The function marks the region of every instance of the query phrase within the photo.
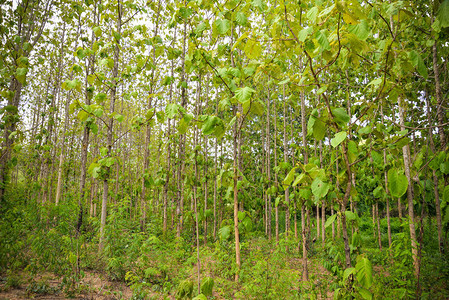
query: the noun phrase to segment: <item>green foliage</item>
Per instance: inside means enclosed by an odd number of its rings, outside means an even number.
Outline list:
[[[192,299],[193,289],[193,282],[190,280],[185,280],[181,282],[180,283],[177,290],[176,299],[182,300],[183,299]]]
[[[407,178],[403,173],[398,170],[394,169],[390,169],[388,172],[388,187],[390,192],[392,196],[398,198],[405,194],[407,190],[408,184],[409,184]]]
[[[207,277],[205,278],[203,278],[201,284],[201,293],[205,296],[212,296],[212,292],[214,284],[214,282],[213,278]]]

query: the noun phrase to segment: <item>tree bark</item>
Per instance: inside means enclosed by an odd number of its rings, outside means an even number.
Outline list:
[[[104,244],[104,229],[106,224],[107,206],[108,199],[109,193],[109,185],[110,167],[106,167],[106,175],[103,181],[102,210],[101,211],[100,235],[99,246],[99,250],[100,254],[103,250]],[[112,71],[112,77],[111,94],[109,114],[113,113],[115,109],[115,104],[117,95],[117,81],[120,55],[120,40],[116,40],[114,50],[114,63]],[[113,138],[113,132],[114,118],[109,118],[107,129],[107,152],[106,157],[110,158],[112,154]],[[117,30],[118,34],[121,34],[121,30],[122,24],[121,20],[122,14],[122,6],[119,0],[117,6]]]
[[[402,147],[405,174],[408,180],[409,184],[407,190],[408,209],[409,219],[409,223],[412,253],[414,268],[415,272],[415,276],[418,277],[419,271],[419,266],[417,248],[417,244],[415,228],[415,223],[413,197],[413,182],[411,177],[410,164],[411,166],[410,157],[410,149],[408,144]],[[401,130],[405,130],[404,124],[405,122],[405,110],[403,100],[400,96],[398,99]]]

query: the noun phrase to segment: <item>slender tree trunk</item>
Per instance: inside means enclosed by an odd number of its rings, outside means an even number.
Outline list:
[[[302,281],[309,281],[308,273],[307,256],[308,239],[305,219],[308,218],[308,212],[306,212],[306,206],[305,208],[306,203],[305,199],[302,199],[301,210],[301,216],[302,236],[303,244],[302,242],[303,258],[303,268]],[[302,90],[300,94],[301,104],[301,118],[302,138],[304,161],[304,165],[308,164],[308,150],[306,136],[307,134],[306,119],[305,96]],[[300,65],[302,69],[302,60],[300,60]]]
[[[413,182],[411,177],[410,166],[411,165],[410,158],[410,149],[408,144],[402,147],[405,172],[407,178],[409,183],[407,190],[408,209],[409,219],[410,234],[413,260],[415,272],[415,276],[417,277],[419,273],[419,268],[417,248],[417,244],[415,228],[415,223],[413,197]],[[405,115],[403,99],[402,100],[400,96],[398,100],[399,105],[399,109],[401,130],[405,130],[404,124],[405,122]]]
[[[235,246],[236,260],[237,270],[235,276],[235,281],[238,282],[239,280],[239,274],[241,265],[240,246],[239,228],[238,227],[239,223],[238,216],[239,203],[238,202],[238,184],[237,186],[239,176],[238,171],[238,149],[241,148],[239,135],[241,134],[241,124],[242,120],[241,117],[237,117],[237,119],[234,125],[234,164],[233,168],[234,170],[234,174],[233,178],[234,182],[233,189],[234,187],[234,224],[235,242]],[[237,109],[240,113],[241,105],[239,104]]]
[[[277,159],[278,161],[277,152],[277,114],[276,99],[273,99],[274,120],[274,135],[275,133],[273,147],[274,145],[274,170],[278,169],[277,168]],[[279,200],[278,205],[275,205],[275,233],[277,245],[279,244]],[[278,185],[278,176],[276,171],[275,173],[275,178],[276,196],[277,199],[278,195],[278,191],[277,193]]]
[[[110,166],[106,170],[106,176],[103,182],[103,188],[101,216],[99,250],[100,254],[103,250],[104,244],[104,229],[106,224],[107,204],[109,193],[109,180]],[[120,40],[116,40],[114,50],[114,63],[112,71],[112,82],[110,102],[110,108],[109,113],[112,114],[115,109],[115,103],[117,95],[117,81],[120,55]],[[112,154],[113,138],[113,132],[114,118],[109,118],[109,123],[107,127],[107,153],[106,157],[110,158]],[[120,36],[121,30],[122,25],[121,21],[122,11],[122,6],[119,0],[117,4],[117,31]]]
[[[445,111],[443,105],[443,100],[440,83],[440,74],[438,62],[438,57],[436,40],[432,48],[433,68],[434,72],[435,84],[435,96],[437,103],[437,111],[438,127],[438,131],[440,138],[440,145],[446,145],[446,135],[444,130],[444,126],[441,125],[444,123],[444,115]]]
[[[390,200],[388,186],[388,181],[387,170],[385,167],[384,174],[384,179],[386,198],[386,206],[387,224],[388,240],[390,249],[392,242],[391,228],[390,215]],[[383,125],[384,121],[383,102],[381,105],[381,122]],[[383,152],[383,160],[385,166],[387,163],[386,153],[386,149],[384,149]]]
[[[377,235],[378,239],[379,249],[382,250],[381,235],[380,223],[378,209],[378,204],[377,200],[375,206],[376,214],[377,230]]]
[[[199,242],[199,222],[198,218],[197,197],[197,182],[199,181],[198,174],[198,151],[197,147],[198,141],[198,134],[199,136],[198,128],[194,128],[194,139],[193,148],[195,152],[194,171],[195,177],[195,181],[193,185],[193,200],[195,216],[195,229],[196,233],[197,267],[197,271],[198,291],[200,291],[201,281],[200,275],[201,265],[200,259]],[[200,97],[201,93],[200,82],[198,82],[197,93],[196,110],[196,114],[199,115]]]
[[[288,163],[288,158],[287,137],[287,127],[286,123],[287,115],[286,107],[285,90],[285,85],[283,85],[283,145],[284,163]],[[290,225],[290,209],[289,188],[288,186],[285,190],[284,195],[284,201],[286,205],[285,218],[285,232],[286,237],[287,241],[289,237]],[[287,253],[288,251],[288,244],[287,242],[286,251]]]
[[[270,94],[269,96],[270,91],[268,89],[267,94],[267,115],[266,134],[267,156],[267,172],[268,186],[270,189],[271,185],[271,152],[270,147],[271,149],[270,120]],[[270,241],[271,239],[271,232],[272,234],[271,225],[271,193],[267,193],[267,225],[268,237]]]
[[[441,254],[444,248],[444,243],[442,233],[442,221],[441,217],[440,198],[438,187],[439,184],[437,175],[435,170],[432,170],[433,185],[434,189],[435,203],[436,216],[438,235],[439,250]],[[426,105],[428,122],[429,129],[428,130],[428,138],[430,142],[430,147],[434,156],[436,152],[431,126],[433,125],[431,120],[430,109],[430,103],[427,93],[425,97],[426,101]],[[444,136],[444,131],[442,131],[442,135]],[[440,140],[441,138],[441,132],[440,134]],[[434,55],[435,57],[435,52]]]

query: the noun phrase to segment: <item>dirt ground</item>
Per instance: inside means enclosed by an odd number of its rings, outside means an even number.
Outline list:
[[[12,288],[5,276],[1,276],[0,287],[0,300],[31,299],[69,299],[68,295],[61,288],[62,279],[50,274],[43,274],[32,278],[23,274],[18,274]],[[103,300],[130,299],[133,293],[127,285],[121,282],[113,282],[105,278],[102,274],[94,272],[86,272],[77,289],[79,292],[71,297],[71,299],[96,299]]]

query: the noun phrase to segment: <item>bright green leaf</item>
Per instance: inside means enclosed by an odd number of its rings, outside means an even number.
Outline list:
[[[393,197],[398,198],[405,194],[407,190],[409,182],[408,181],[406,176],[397,170],[395,169],[390,169],[388,172],[388,188],[390,192]]]
[[[335,137],[331,139],[331,144],[334,148],[336,147],[342,142],[346,139],[347,135],[346,131],[342,131],[335,134]]]
[[[311,187],[313,195],[318,198],[324,198],[328,192],[330,187],[328,183],[323,182],[320,178],[316,177],[312,183]]]

